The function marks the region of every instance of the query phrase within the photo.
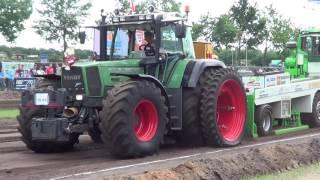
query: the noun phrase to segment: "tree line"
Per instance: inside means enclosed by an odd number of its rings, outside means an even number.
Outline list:
[[[199,21],[193,24],[193,40],[202,39],[215,43],[215,49],[219,56],[222,60],[229,61],[228,57],[234,53],[235,64],[240,64],[240,60],[246,58],[246,56],[252,60],[252,64],[257,65],[267,65],[272,58],[283,59],[288,55],[286,48],[286,43],[291,40],[295,40],[299,34],[299,30],[294,25],[291,20],[280,15],[278,11],[271,5],[262,10],[257,8],[257,4],[252,4],[247,0],[240,0],[231,6],[228,12],[217,17],[213,17],[210,13],[205,14],[200,17]],[[256,55],[252,57],[251,54],[253,51]],[[247,49],[246,53],[243,52]]]
[[[14,47],[2,46],[4,45],[0,46],[0,52],[5,53],[5,57],[6,55],[8,59],[2,59],[5,60],[9,60],[9,59],[13,60],[17,60],[17,54],[19,57],[23,56],[24,58],[25,59],[21,59],[21,58],[18,60],[39,60],[39,57],[33,58],[28,58],[28,56],[38,55],[38,56],[42,53],[48,54],[48,58],[49,62],[55,62],[62,61],[63,57],[63,55],[61,52],[61,51],[54,49],[46,49],[42,48],[40,49],[32,48]],[[75,55],[81,59],[87,59],[92,56],[92,52],[91,50],[87,50],[75,49]]]
[[[249,0],[238,0],[225,14],[215,17],[211,13],[203,14],[199,20],[193,24],[193,39],[210,41],[215,45],[215,49],[221,59],[228,63],[230,61],[229,56],[231,56],[235,64],[240,64],[240,60],[246,57],[251,59],[253,64],[267,64],[271,58],[284,59],[287,54],[285,46],[288,41],[297,37],[299,31],[293,24],[290,19],[282,17],[276,9],[270,5],[262,10],[257,7],[257,4],[250,3]],[[90,1],[70,0],[39,0],[42,8],[36,10],[40,16],[38,20],[33,23],[34,30],[45,39],[49,41],[56,41],[61,42],[64,53],[68,47],[68,43],[76,40],[79,27],[81,23],[88,14],[88,12],[92,5]],[[14,42],[20,32],[25,28],[24,23],[30,16],[32,12],[32,0],[0,0],[0,29],[0,33],[5,37],[8,42]],[[160,10],[170,12],[178,12],[181,8],[181,2],[176,0],[141,0],[137,5],[136,11],[141,12],[147,12],[147,8],[151,5]],[[126,0],[117,0],[120,12],[125,13],[129,12],[131,9],[130,1]],[[251,57],[251,54],[256,54],[256,56]],[[63,56],[62,52],[59,56]]]

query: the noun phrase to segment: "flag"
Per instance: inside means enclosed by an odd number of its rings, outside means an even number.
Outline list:
[[[135,0],[130,0],[130,4],[132,12],[135,12],[136,11],[136,7],[134,1]]]

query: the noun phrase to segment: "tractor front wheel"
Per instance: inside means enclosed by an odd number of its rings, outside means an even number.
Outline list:
[[[165,98],[162,94],[160,89],[153,83],[143,80],[139,81],[129,81],[119,84],[109,91],[105,101],[104,102],[104,107],[100,114],[101,121],[100,126],[102,140],[108,147],[112,154],[122,158],[133,158],[151,155],[157,152],[166,130],[168,108],[165,102]]]
[[[225,68],[210,68],[205,70],[201,76],[201,88],[200,113],[203,136],[207,145],[218,146],[231,146],[238,145],[241,141],[245,132],[246,116],[246,96],[242,82],[238,74],[233,70]]]

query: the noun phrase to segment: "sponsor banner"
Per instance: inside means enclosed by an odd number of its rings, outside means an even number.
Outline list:
[[[248,89],[250,91],[254,90],[252,89],[264,88],[265,86],[265,81],[264,76],[246,76],[242,77],[242,80],[246,89]]]
[[[36,80],[36,78],[15,78],[15,89],[18,90],[26,90],[34,85],[34,84]]]
[[[269,75],[265,76],[265,87],[269,87],[274,86],[277,84],[277,76],[275,75]]]

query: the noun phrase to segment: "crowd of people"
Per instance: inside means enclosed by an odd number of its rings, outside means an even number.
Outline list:
[[[11,90],[15,89],[14,88],[15,69],[15,67],[10,68],[12,69],[7,69],[5,73],[3,70],[3,67],[0,71],[0,90],[2,91],[6,89]]]
[[[14,83],[15,78],[31,78],[35,76],[36,75],[50,75],[52,74],[61,75],[61,73],[62,65],[57,63],[55,64],[51,64],[43,65],[45,64],[36,63],[33,68],[29,69],[25,69],[24,65],[23,64],[15,65],[5,69],[2,66],[0,69],[0,91],[7,90],[14,90],[15,88],[15,81]]]

